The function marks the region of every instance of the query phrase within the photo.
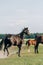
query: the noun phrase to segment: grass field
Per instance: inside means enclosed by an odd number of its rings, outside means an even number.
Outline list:
[[[28,50],[27,46],[23,46],[21,52],[21,57],[18,57],[16,53],[15,53],[11,55],[7,57],[9,58],[6,58],[0,59],[0,65],[43,65],[43,45],[39,45],[39,54],[35,54],[34,51],[34,46],[31,45],[30,48],[31,52],[29,53],[28,54]],[[16,47],[12,47],[9,49],[10,53],[18,50],[18,48]]]

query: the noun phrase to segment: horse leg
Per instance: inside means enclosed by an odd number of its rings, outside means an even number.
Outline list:
[[[4,54],[5,56],[6,45],[5,43],[4,47],[3,52],[4,50]]]
[[[36,46],[35,44],[35,46],[35,54],[37,49]]]
[[[5,54],[5,48],[6,50],[5,46],[3,50],[4,50],[4,56]]]
[[[18,55],[20,58],[20,55],[21,45],[18,45],[19,50],[18,51]]]
[[[30,47],[29,49],[30,45],[29,43],[28,46],[28,52],[30,52]]]
[[[8,48],[6,48],[6,49],[7,53],[7,57],[9,54]]]
[[[35,48],[35,53],[38,53],[38,47],[39,43],[36,43]]]
[[[18,55],[20,58],[20,53],[21,47],[19,47]]]
[[[7,57],[9,54],[9,52],[7,47],[4,47],[4,56],[5,54],[5,49],[7,52]]]
[[[8,49],[11,45],[10,43],[7,47],[6,45],[7,56],[9,55],[9,53]]]
[[[18,56],[20,55],[21,46],[18,46],[19,50],[15,53],[19,55]]]
[[[38,50],[39,43],[37,46],[37,53],[39,53]]]

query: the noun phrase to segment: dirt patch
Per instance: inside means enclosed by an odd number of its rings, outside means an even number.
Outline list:
[[[7,58],[12,55],[16,54],[17,51],[9,53],[8,57],[7,55],[7,51],[4,56],[4,52],[2,51],[0,51],[0,59],[3,58],[1,59],[6,58]]]
[[[8,57],[7,54],[4,55],[3,51],[0,51],[0,58],[7,58]]]

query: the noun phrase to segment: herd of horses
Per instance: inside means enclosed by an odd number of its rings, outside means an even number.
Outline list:
[[[7,57],[9,54],[8,48],[12,46],[13,44],[13,46],[17,46],[18,48],[18,52],[17,53],[20,58],[20,54],[21,48],[23,43],[24,35],[25,34],[29,36],[30,32],[29,34],[28,26],[27,28],[24,28],[21,32],[21,33],[15,35],[11,34],[7,34],[4,39],[1,40],[0,45],[0,51],[3,47],[4,44],[4,50],[3,48],[5,54],[5,51],[7,51]],[[27,40],[26,42],[26,46],[27,44],[29,48],[30,45],[34,45],[35,54],[36,53],[38,53],[38,47],[41,42],[43,45],[43,36],[41,36],[35,35],[35,39],[33,40]]]

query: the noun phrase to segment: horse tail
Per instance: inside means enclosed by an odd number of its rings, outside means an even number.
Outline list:
[[[26,46],[28,43],[28,41],[26,41]]]
[[[3,38],[0,43],[0,50],[2,50],[3,44]]]

